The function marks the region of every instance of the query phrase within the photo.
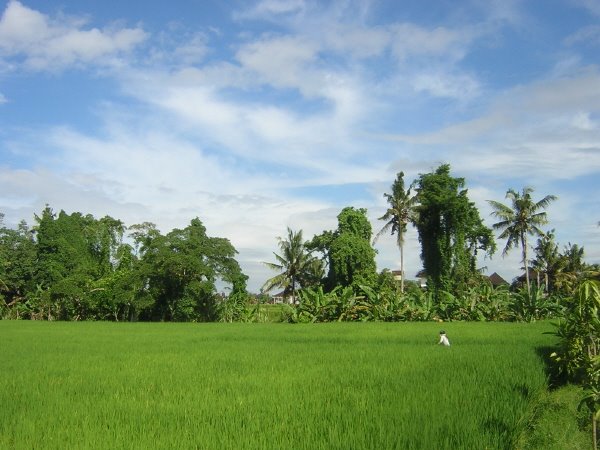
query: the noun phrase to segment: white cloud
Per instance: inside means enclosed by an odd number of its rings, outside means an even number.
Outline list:
[[[566,38],[564,41],[565,45],[572,46],[581,44],[588,45],[600,45],[600,25],[590,25],[585,27],[584,27],[579,30]]]
[[[585,9],[591,13],[595,15],[600,16],[600,2],[597,0],[571,0],[571,1],[574,5]]]
[[[268,83],[277,88],[298,88],[306,96],[314,96],[320,89],[320,85],[324,81],[318,73],[310,70],[310,65],[315,62],[317,58],[318,46],[309,40],[301,37],[284,36],[275,38],[267,38],[244,45],[237,53],[236,57],[245,69],[255,72],[259,77],[258,81]]]
[[[101,30],[95,28],[83,29],[83,21],[63,18],[53,19],[16,1],[12,0],[8,4],[0,20],[0,57],[12,62],[21,61],[24,66],[33,70],[54,70],[75,64],[96,64],[108,61],[112,58],[130,51],[146,39],[146,33],[140,28],[125,28],[111,27]]]
[[[7,97],[6,99],[5,95],[0,92],[0,105],[8,102]]]
[[[431,29],[427,29],[410,23],[403,23],[393,27],[393,52],[400,61],[405,61],[412,57],[434,57],[441,58],[445,60],[457,61],[463,58],[469,45],[476,35],[467,28],[460,30],[455,30],[444,27],[439,27]]]
[[[427,73],[423,72],[416,75],[412,82],[414,89],[418,92],[426,92],[430,95],[437,97],[443,97],[454,98],[464,101],[472,99],[479,96],[481,88],[478,81],[474,78],[465,74],[461,74],[455,75],[447,73]]]
[[[444,149],[444,159],[451,162],[466,172],[479,173],[483,172],[542,179],[549,177],[556,179],[568,179],[597,172],[600,162],[600,131],[592,115],[600,113],[600,74],[593,69],[564,78],[541,81],[515,88],[499,95],[487,113],[473,119],[456,123],[430,133],[411,135],[387,136],[414,145],[436,146],[435,153],[440,154],[439,150]]]
[[[282,15],[297,14],[303,12],[306,7],[306,2],[303,0],[263,0],[258,2],[252,7],[244,11],[237,12],[235,15],[238,19],[255,19],[264,18],[279,17]]]

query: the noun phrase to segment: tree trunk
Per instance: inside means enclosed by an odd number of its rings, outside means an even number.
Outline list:
[[[596,450],[597,450],[597,422],[594,416],[592,414],[592,431],[593,445],[593,449]]]
[[[401,293],[404,293],[404,277],[405,279],[404,270],[404,259],[403,244],[401,241],[400,236],[398,240],[398,241],[400,249],[401,265],[401,269],[400,267],[401,273]]]
[[[525,236],[523,236],[521,240],[522,241],[523,251],[523,260],[525,272],[527,289],[528,295],[531,295],[530,284],[529,271],[527,259],[527,240]]]

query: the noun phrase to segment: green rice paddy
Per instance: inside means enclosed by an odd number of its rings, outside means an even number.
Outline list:
[[[163,449],[513,449],[538,397],[546,388],[545,368],[539,351],[553,343],[551,324],[479,323],[456,323],[442,324],[453,344],[449,349],[436,345],[440,324],[428,323],[242,324],[100,323],[0,321],[0,448]]]

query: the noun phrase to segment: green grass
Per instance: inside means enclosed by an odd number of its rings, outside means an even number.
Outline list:
[[[528,426],[522,436],[518,448],[522,450],[580,450],[592,447],[592,438],[590,420],[586,413],[576,410],[579,402],[583,396],[582,388],[574,385],[567,385],[548,392],[536,405]]]
[[[542,333],[552,328],[549,324],[469,323],[443,324],[453,344],[449,349],[436,345],[440,325],[431,323],[354,323],[299,325],[277,324],[176,324],[64,323],[0,321],[0,448],[76,448],[145,449],[150,448],[317,449],[513,449],[545,387],[546,379],[539,349],[553,343],[553,337]]]

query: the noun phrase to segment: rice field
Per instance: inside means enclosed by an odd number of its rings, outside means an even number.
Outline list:
[[[15,449],[150,449],[512,449],[539,394],[546,388],[546,377],[539,351],[553,342],[550,323],[443,323],[453,346],[447,348],[436,345],[440,325],[432,323],[241,324],[109,323],[0,321],[0,448]]]

